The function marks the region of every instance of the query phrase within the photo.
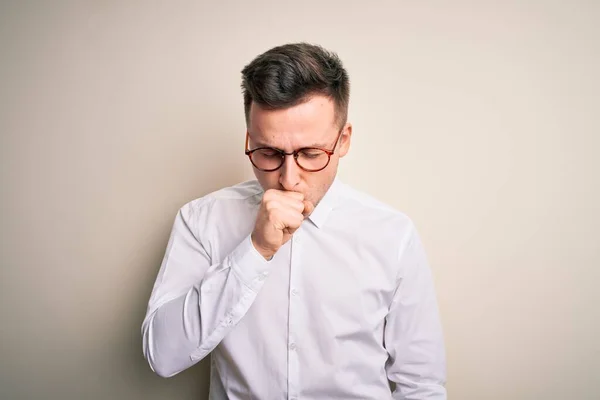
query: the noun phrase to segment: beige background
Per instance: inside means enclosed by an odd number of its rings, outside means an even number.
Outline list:
[[[176,210],[187,201],[253,176],[243,153],[244,123],[239,85],[241,68],[259,53],[275,45],[300,40],[319,43],[340,53],[352,78],[351,119],[355,125],[353,148],[339,170],[343,180],[408,213],[416,222],[427,246],[436,280],[447,343],[450,398],[458,400],[555,399],[600,399],[600,233],[599,121],[600,89],[600,5],[596,1],[480,2],[238,1],[180,1],[4,1],[0,7],[0,126],[1,138],[0,399],[205,399],[207,392],[207,361],[167,381],[152,374],[141,355],[140,325]]]

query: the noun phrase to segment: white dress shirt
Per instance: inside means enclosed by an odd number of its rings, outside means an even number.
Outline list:
[[[177,215],[164,259],[154,286],[142,328],[144,353],[153,371],[164,377],[175,375],[211,354],[210,400],[246,400],[417,399],[446,400],[444,346],[431,272],[414,225],[405,215],[342,183],[337,178],[312,214],[268,262],[254,248],[250,237],[263,193],[258,181],[251,181],[217,191],[183,206]]]

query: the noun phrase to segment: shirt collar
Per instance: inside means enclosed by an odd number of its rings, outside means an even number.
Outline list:
[[[321,229],[324,225],[327,219],[331,212],[337,205],[339,200],[340,192],[342,184],[337,177],[336,177],[328,190],[324,196],[315,208],[308,218],[317,228]]]

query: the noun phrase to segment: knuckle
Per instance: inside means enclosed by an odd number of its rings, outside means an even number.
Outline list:
[[[265,203],[265,209],[270,212],[274,210],[276,206],[277,205],[273,202],[272,201]]]
[[[274,198],[278,195],[278,191],[275,189],[269,189],[265,191],[263,195],[263,199],[265,198],[270,199]]]
[[[274,224],[278,222],[279,220],[279,218],[276,212],[270,212],[267,218],[269,222]]]

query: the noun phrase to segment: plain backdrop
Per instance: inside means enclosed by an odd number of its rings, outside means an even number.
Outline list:
[[[427,248],[436,283],[446,339],[450,398],[458,400],[600,399],[600,162],[597,154],[600,148],[600,6],[598,1],[274,1],[3,1],[0,6],[0,130],[1,136],[0,399],[207,399],[209,360],[167,380],[154,376],[142,357],[140,326],[176,211],[187,202],[219,188],[252,178],[251,167],[243,153],[245,130],[239,72],[256,55],[276,45],[297,41],[315,42],[339,53],[352,80],[350,119],[355,127],[351,151],[340,167],[340,179],[405,212],[416,222]]]

